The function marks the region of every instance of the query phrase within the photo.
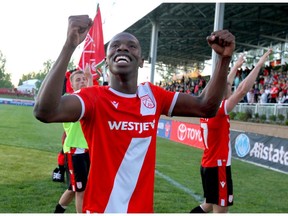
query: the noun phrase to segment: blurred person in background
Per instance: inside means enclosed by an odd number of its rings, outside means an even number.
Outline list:
[[[66,136],[64,142],[63,147],[63,151],[66,156],[67,160],[68,167],[70,179],[68,189],[64,192],[60,198],[58,203],[55,208],[54,213],[64,213],[66,209],[75,197],[75,205],[77,213],[82,213],[83,197],[87,182],[90,165],[88,146],[82,130],[81,124],[78,120],[77,122],[64,122],[63,125]],[[86,64],[84,71],[78,70],[74,71],[69,77],[72,89],[75,91],[79,90],[88,86],[93,86],[93,80],[89,64]],[[68,95],[69,93],[63,96]]]
[[[262,66],[265,62],[272,51],[270,48],[260,59],[254,68],[240,84],[236,90],[232,93],[231,87],[235,76],[235,70],[232,70],[228,75],[225,94],[223,100],[215,117],[209,118],[200,118],[200,127],[202,139],[204,143],[204,150],[202,158],[200,170],[205,201],[204,202],[190,211],[190,213],[206,213],[210,212],[217,213],[228,213],[228,207],[233,205],[234,198],[231,168],[231,157],[230,128],[230,121],[229,114],[244,96],[252,87],[257,77]]]

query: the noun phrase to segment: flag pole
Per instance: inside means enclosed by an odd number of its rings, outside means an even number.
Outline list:
[[[108,78],[107,72],[107,68],[105,66],[105,62],[104,65],[102,67],[102,73],[103,81],[103,85],[108,85],[108,83],[107,76]],[[99,3],[97,3],[96,14],[97,16],[99,5]]]
[[[89,63],[93,77],[93,83],[95,84],[99,84],[98,81],[103,75],[103,70],[102,72],[101,67],[104,63],[105,59],[105,52],[103,35],[102,22],[100,8],[100,6],[98,2],[96,8],[97,9],[93,22],[93,24],[88,33],[85,39],[85,41],[84,48],[79,61],[78,66],[82,71],[84,69],[86,64]]]

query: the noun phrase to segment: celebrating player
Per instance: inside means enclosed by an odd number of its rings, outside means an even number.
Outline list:
[[[138,68],[143,66],[144,61],[141,54],[141,47],[137,38],[129,33],[123,32],[116,35],[112,38],[107,48],[106,65],[110,73],[110,86],[94,86],[82,89],[70,95],[61,97],[61,93],[63,85],[62,81],[70,59],[77,46],[84,40],[92,24],[92,20],[86,15],[69,17],[67,38],[59,57],[42,83],[34,108],[34,114],[41,122],[69,122],[80,121],[84,135],[88,144],[90,156],[90,170],[83,203],[83,212],[90,213],[153,213],[153,202],[157,129],[158,121],[161,115],[173,116],[192,116],[208,118],[215,115],[223,98],[229,65],[235,46],[235,38],[228,30],[213,31],[207,38],[208,45],[218,54],[218,61],[212,78],[200,95],[196,97],[188,94],[167,91],[162,88],[147,82],[137,85]]]

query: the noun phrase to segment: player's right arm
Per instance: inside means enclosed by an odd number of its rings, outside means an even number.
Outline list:
[[[74,95],[62,96],[63,82],[67,68],[69,62],[73,53],[78,45],[84,40],[89,30],[93,23],[91,19],[86,15],[82,15],[80,16],[70,16],[69,20],[67,36],[65,43],[59,56],[50,71],[46,76],[41,86],[35,101],[34,112],[34,116],[39,120],[43,122],[70,122],[77,121],[81,114],[82,108],[80,100]]]
[[[172,115],[177,116],[182,116],[201,117],[205,118],[214,117],[216,114],[220,104],[223,98],[224,91],[227,84],[227,75],[231,58],[233,54],[235,47],[235,37],[229,31],[225,30],[220,30],[212,33],[207,39],[208,44],[216,53],[218,58],[216,66],[212,77],[200,95],[196,97],[189,94],[183,93],[179,93],[176,104],[175,104]]]

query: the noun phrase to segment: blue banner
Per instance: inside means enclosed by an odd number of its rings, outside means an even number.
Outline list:
[[[269,168],[284,172],[284,173],[288,173],[288,146],[287,139],[280,138],[276,137],[268,136],[245,132],[233,131],[231,130],[231,137],[232,156],[243,160]]]
[[[14,105],[27,106],[34,106],[34,101],[30,100],[14,99],[4,98],[0,98],[0,104]]]
[[[170,139],[170,135],[172,126],[172,124],[171,120],[168,120],[160,119],[158,124],[157,133],[158,136],[164,138]]]

